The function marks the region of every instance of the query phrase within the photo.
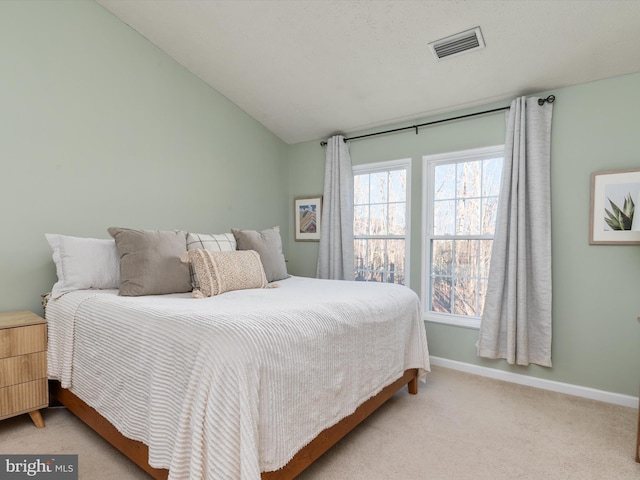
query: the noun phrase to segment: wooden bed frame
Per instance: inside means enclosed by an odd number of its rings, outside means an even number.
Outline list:
[[[404,375],[358,407],[353,413],[335,425],[322,431],[317,437],[295,455],[290,462],[277,471],[264,472],[260,475],[262,480],[292,480],[355,427],[383,404],[406,384],[410,394],[417,394],[418,388],[418,369],[410,369],[405,371]],[[63,404],[75,415],[131,460],[157,480],[167,480],[169,470],[152,468],[148,463],[148,447],[144,443],[126,438],[110,423],[95,410],[68,390],[61,388],[59,382],[53,382],[51,390],[52,400]]]

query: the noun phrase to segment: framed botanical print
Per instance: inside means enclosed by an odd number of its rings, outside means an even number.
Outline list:
[[[594,245],[601,244],[640,244],[640,187],[640,169],[631,169],[627,170],[594,172],[591,176],[590,236],[589,243]]]

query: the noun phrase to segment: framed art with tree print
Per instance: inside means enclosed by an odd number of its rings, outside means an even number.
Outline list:
[[[322,196],[316,196],[314,197],[299,197],[294,199],[294,209],[295,241],[319,241],[321,232],[322,202]]]
[[[640,191],[640,169],[630,169],[626,170],[593,172],[591,178],[590,238],[589,243],[593,245],[602,244],[614,244],[623,245],[640,244]]]

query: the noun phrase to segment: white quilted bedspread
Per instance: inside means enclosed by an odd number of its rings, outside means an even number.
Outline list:
[[[322,280],[294,277],[278,282],[279,288],[257,289],[229,292],[212,298],[194,299],[188,294],[120,298],[115,291],[76,291],[49,302],[46,309],[49,333],[49,374],[102,414],[125,436],[148,444],[151,466],[170,469],[170,480],[205,479],[260,479],[260,472],[278,470],[320,432],[350,414],[362,403],[400,376],[408,368],[420,368],[421,378],[429,369],[428,350],[419,299],[412,290],[398,285]]]

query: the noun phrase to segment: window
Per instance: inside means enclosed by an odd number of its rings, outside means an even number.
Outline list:
[[[409,285],[409,223],[410,159],[392,161],[353,167],[354,177],[354,253],[355,265],[354,278],[358,281],[386,282]]]
[[[424,185],[426,196],[423,224],[425,229],[424,241],[423,294],[425,316],[426,320],[476,328],[480,323],[485,297],[501,180],[504,146],[491,147],[423,157]]]

